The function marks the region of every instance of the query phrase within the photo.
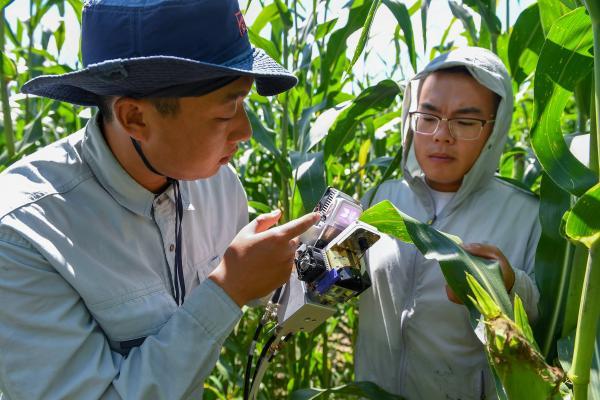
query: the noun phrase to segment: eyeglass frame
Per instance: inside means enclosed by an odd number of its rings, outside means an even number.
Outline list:
[[[412,111],[408,113],[409,115],[409,121],[412,126],[412,121],[413,115],[417,114],[426,115],[437,119],[437,124],[435,129],[430,133],[426,133],[420,132],[415,130],[416,133],[427,136],[433,136],[438,130],[440,126],[440,121],[446,121],[450,135],[456,140],[460,140],[471,141],[479,139],[483,130],[484,126],[491,122],[495,122],[495,119],[485,120],[474,118],[465,117],[457,118],[450,118],[440,117],[436,115],[428,113],[417,111]],[[479,133],[477,137],[468,139],[455,137],[456,136],[452,130],[450,122],[455,120],[470,120],[479,122],[481,124]]]

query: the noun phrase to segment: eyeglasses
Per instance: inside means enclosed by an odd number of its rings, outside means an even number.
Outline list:
[[[480,136],[484,126],[488,123],[494,122],[494,119],[488,120],[483,120],[471,118],[441,118],[435,115],[419,112],[410,112],[409,115],[411,128],[414,132],[425,135],[431,135],[435,134],[440,125],[440,121],[447,121],[451,136],[456,139],[463,140],[477,140]]]

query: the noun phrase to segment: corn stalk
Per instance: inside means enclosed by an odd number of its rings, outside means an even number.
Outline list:
[[[600,314],[600,240],[596,240],[590,249],[579,312],[578,322],[576,332],[573,363],[568,375],[573,384],[573,392],[575,400],[586,400],[588,396],[588,387],[590,379],[590,372],[595,343],[598,321]]]
[[[0,92],[2,106],[5,141],[7,152],[9,159],[13,157],[15,153],[14,135],[9,101],[8,84],[6,77],[6,71],[4,71],[5,64],[4,62],[7,58],[5,54],[5,41],[4,30],[5,18],[4,7],[0,11],[0,53],[2,57],[0,60]]]
[[[590,372],[595,345],[598,322],[600,314],[600,234],[592,228],[574,239],[581,241],[589,247],[588,260],[579,310],[576,332],[573,362],[568,375],[573,383],[574,400],[586,400],[588,396],[588,387],[590,379]],[[599,152],[598,140],[600,136],[600,131],[597,122],[600,115],[600,3],[594,0],[585,0],[584,3],[591,18],[594,41],[594,94],[591,101],[595,106],[591,113],[590,150],[591,154]],[[592,203],[587,205],[588,208],[594,208],[594,202],[600,190],[598,185],[588,192]],[[598,161],[599,157],[590,157],[592,170],[599,171]],[[571,218],[576,219],[577,204],[566,222],[568,226]],[[578,232],[587,228],[580,222]],[[579,203],[585,206],[585,194]],[[568,227],[567,233],[571,236]]]

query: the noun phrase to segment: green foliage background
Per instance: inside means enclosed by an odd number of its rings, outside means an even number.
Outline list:
[[[598,182],[598,153],[595,133],[588,144],[589,169],[569,153],[568,142],[588,138],[596,130],[593,96],[593,41],[590,18],[580,0],[541,0],[525,9],[511,27],[499,20],[495,0],[448,0],[454,18],[446,22],[445,34],[427,55],[415,45],[414,24],[422,24],[423,42],[427,43],[427,23],[430,0],[418,0],[408,3],[398,0],[356,0],[347,2],[348,19],[332,13],[331,0],[249,0],[260,4],[260,13],[249,25],[249,36],[252,43],[295,72],[299,79],[298,87],[269,100],[253,92],[246,103],[254,134],[252,140],[244,144],[234,162],[249,197],[252,215],[281,207],[287,220],[310,211],[328,184],[358,197],[384,180],[398,177],[401,151],[400,118],[403,84],[388,78],[396,77],[403,59],[416,71],[417,59],[426,60],[455,46],[447,37],[452,25],[462,23],[468,44],[489,48],[500,56],[512,75],[516,97],[512,129],[497,173],[504,178],[541,196],[541,219],[544,231],[538,250],[536,272],[542,296],[540,306],[541,316],[534,330],[541,352],[549,363],[558,363],[557,339],[569,338],[575,328],[586,259],[586,247],[566,240],[561,219],[574,201]],[[52,31],[44,30],[40,22],[47,12],[56,7],[62,17],[70,7],[79,17],[82,5],[81,0],[31,0],[28,21],[6,21],[4,9],[12,1],[0,0],[0,31],[2,116],[0,138],[0,171],[22,157],[85,126],[92,113],[82,107],[19,94],[21,85],[34,76],[70,72],[72,68],[59,62],[59,55],[48,51],[52,42],[60,53],[65,40],[65,21]],[[312,333],[295,336],[274,361],[264,380],[263,399],[282,398],[293,392],[293,398],[354,393],[379,399],[382,393],[368,386],[352,386],[330,391],[300,390],[310,387],[329,388],[353,382],[352,351],[358,316],[354,304],[341,305],[337,315]],[[206,399],[234,399],[242,396],[244,362],[261,310],[248,310],[233,334],[227,339],[220,360],[206,384]],[[353,71],[356,61],[372,59],[368,33],[377,11],[388,7],[398,23],[389,46],[394,49],[395,59],[385,60],[387,79],[376,81],[371,74],[357,76]],[[347,40],[354,32],[361,32],[356,49],[349,50]]]

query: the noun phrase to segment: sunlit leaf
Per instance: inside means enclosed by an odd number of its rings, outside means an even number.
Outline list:
[[[422,32],[423,46],[423,50],[425,51],[427,47],[427,19],[429,6],[431,2],[431,0],[422,0],[421,7],[421,22]]]
[[[260,36],[254,32],[251,27],[248,31],[248,36],[251,43],[265,51],[269,56],[276,60],[281,61],[281,55],[279,51],[274,43]]]
[[[17,69],[15,64],[13,60],[8,57],[3,51],[1,54],[0,52],[2,59],[2,71],[0,71],[4,77],[8,80],[12,80],[16,78],[17,74]]]
[[[65,41],[66,34],[64,21],[61,21],[58,27],[54,32],[54,36],[56,43],[59,54],[61,50]]]
[[[315,40],[318,40],[324,37],[332,31],[335,26],[337,22],[338,18],[333,19],[325,22],[318,25],[316,31],[315,36]]]
[[[425,223],[420,222],[396,209],[392,203],[386,200],[368,209],[361,215],[360,220],[375,227],[381,232],[391,235],[400,240],[410,243],[414,243],[425,258],[438,261],[447,282],[457,296],[469,309],[474,325],[479,313],[467,296],[471,293],[466,277],[466,273],[471,274],[487,292],[503,314],[512,317],[513,313],[509,297],[506,291],[498,263],[471,255],[457,243],[460,239],[438,231]]]
[[[560,2],[555,0],[538,0],[541,21],[543,32],[546,37],[549,33],[551,28],[555,21],[570,11],[569,8]]]
[[[479,283],[471,274],[467,273],[466,277],[473,296],[469,295],[468,297],[485,319],[497,318],[501,315],[501,311],[499,307],[495,303],[491,297]]]
[[[401,28],[404,35],[404,40],[408,49],[410,61],[414,71],[416,72],[416,66],[417,58],[414,41],[414,36],[409,12],[404,4],[398,0],[383,0],[383,2],[389,9],[392,12]]]
[[[15,0],[0,0],[0,10],[4,9],[5,8],[13,2]]]
[[[600,184],[597,184],[582,196],[568,213],[566,227],[566,233],[571,239],[581,243],[589,248],[600,239]]]
[[[342,111],[329,131],[325,141],[324,151],[326,160],[333,156],[337,155],[347,143],[351,140],[360,121],[366,117],[390,107],[397,96],[400,92],[400,88],[393,80],[384,80],[373,86],[366,89],[354,100],[350,106]]]
[[[481,17],[485,27],[489,33],[498,36],[501,32],[501,23],[496,14],[496,0],[463,0],[463,3],[474,9]]]
[[[515,323],[519,329],[520,329],[524,336],[535,349],[539,352],[539,349],[534,338],[532,329],[530,325],[529,320],[523,305],[522,301],[518,295],[515,295],[514,302],[514,311]]]
[[[324,165],[323,152],[309,153],[295,152],[291,152],[290,157],[294,178],[297,183],[304,206],[306,212],[312,210],[319,200],[327,188],[324,172],[325,168]]]
[[[362,28],[362,31],[353,56],[348,67],[349,73],[358,59],[362,53],[366,45],[369,35],[370,31],[377,9],[381,3],[381,0],[372,0],[371,6],[366,19]]]
[[[260,34],[264,27],[272,21],[279,17],[279,11],[275,2],[261,8],[259,15],[255,18],[251,28],[256,34]]]
[[[73,10],[78,20],[79,24],[81,24],[82,13],[83,3],[81,0],[65,0],[69,3]]]
[[[479,41],[476,28],[472,16],[466,8],[457,2],[453,0],[449,0],[448,3],[450,7],[452,13],[456,18],[460,20],[463,26],[468,33],[471,40],[470,43],[475,44]]]
[[[598,181],[597,176],[574,157],[566,146],[561,129],[560,118],[570,97],[578,81],[586,77],[593,66],[593,59],[590,54],[593,41],[590,21],[583,6],[567,14],[556,21],[550,31],[542,49],[535,74],[534,93],[534,123],[532,127],[532,146],[541,164],[551,178],[561,187],[571,193],[580,196]]]
[[[511,32],[508,51],[509,64],[512,77],[519,84],[523,82],[529,74],[534,71],[540,53],[544,43],[544,37],[539,12],[539,7],[538,3],[534,3],[520,14]]]
[[[345,26],[333,32],[329,37],[325,53],[322,55],[321,82],[321,86],[319,91],[326,91],[334,82],[339,80],[346,64],[346,57],[345,53],[347,48],[347,40],[352,34],[363,26],[369,12],[371,3],[367,1],[360,5],[351,8],[349,13],[347,22]]]

